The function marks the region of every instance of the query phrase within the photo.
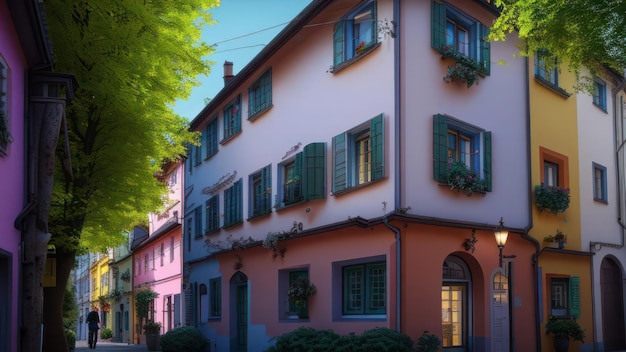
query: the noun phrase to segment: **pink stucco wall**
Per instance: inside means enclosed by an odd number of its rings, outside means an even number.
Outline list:
[[[11,302],[0,302],[0,304],[6,304],[11,314],[10,320],[11,334],[11,350],[17,350],[18,312],[19,253],[20,233],[12,224],[24,205],[24,149],[23,145],[24,123],[24,72],[26,68],[25,59],[5,2],[0,0],[0,56],[8,66],[7,103],[6,111],[8,112],[10,133],[13,137],[13,142],[8,145],[8,156],[0,156],[0,197],[0,256],[11,255],[10,263],[11,273]]]

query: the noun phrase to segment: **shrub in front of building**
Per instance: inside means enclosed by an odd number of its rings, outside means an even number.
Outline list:
[[[184,326],[169,331],[161,337],[160,344],[161,344],[162,352],[201,352],[208,342],[200,331],[196,328],[192,326]]]

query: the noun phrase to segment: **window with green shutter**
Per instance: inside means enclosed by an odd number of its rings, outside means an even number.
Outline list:
[[[335,26],[333,34],[333,65],[337,66],[354,58],[374,47],[378,40],[376,8],[376,1],[368,0],[359,5],[338,21]]]
[[[224,127],[223,135],[222,144],[228,140],[236,134],[241,131],[241,98],[242,97],[238,96],[230,102],[223,110],[223,129]]]
[[[217,231],[220,229],[219,224],[219,195],[213,195],[210,199],[206,201],[206,226],[205,233],[209,233]]]
[[[386,267],[385,263],[367,263],[363,264],[343,267],[342,283],[343,291],[342,315],[381,315],[386,313]]]
[[[230,188],[225,189],[224,194],[224,222],[223,227],[227,227],[235,225],[243,221],[243,196],[242,192],[243,188],[242,179],[238,179]]]
[[[252,218],[267,214],[271,212],[271,196],[272,192],[271,185],[271,165],[267,165],[267,166],[255,173],[249,176],[249,182],[250,187],[249,194],[249,203],[250,207],[249,212],[249,218]]]
[[[248,119],[252,120],[263,112],[271,107],[272,103],[272,86],[271,75],[272,71],[270,67],[249,87],[248,92],[249,99],[248,100],[249,107],[248,112]]]
[[[333,138],[333,172],[332,191],[335,194],[385,178],[384,151],[385,142],[384,123],[384,119],[382,113],[367,122],[355,128],[338,135]]]
[[[277,207],[281,207],[303,201],[314,199],[325,199],[326,187],[326,143],[312,143],[305,146],[302,152],[297,153],[294,157],[278,165],[278,169],[279,179],[278,178],[279,189],[277,193]]]
[[[221,277],[217,278],[209,279],[209,314],[210,318],[217,318],[221,317],[222,294],[221,293]]]
[[[203,235],[202,228],[202,211],[201,206],[199,206],[194,209],[194,237],[200,237]]]
[[[433,0],[431,12],[431,46],[438,51],[443,54],[452,49],[463,55],[468,57],[478,63],[482,67],[481,71],[486,75],[490,75],[490,44],[487,38],[489,34],[489,28],[450,4],[442,2],[438,0]]]
[[[491,132],[485,130],[449,116],[440,114],[433,115],[433,173],[434,179],[441,183],[447,183],[447,170],[454,163],[461,163],[465,165],[470,172],[478,176],[482,182],[484,187],[484,191],[492,191],[492,171]]]
[[[576,276],[572,276],[570,277],[562,277],[550,278],[550,315],[557,317],[569,317],[580,318],[580,277]]]
[[[205,145],[206,155],[207,159],[216,154],[218,150],[218,120],[216,116],[208,123],[203,132],[203,137]]]

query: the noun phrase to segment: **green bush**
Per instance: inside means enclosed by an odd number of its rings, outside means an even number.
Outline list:
[[[185,326],[174,329],[162,336],[160,342],[163,352],[200,352],[207,342],[203,334],[196,328],[192,326]]]
[[[70,350],[74,350],[75,349],[76,341],[76,334],[74,330],[69,329],[65,329],[65,335],[68,347]]]
[[[302,352],[409,352],[413,351],[413,342],[410,337],[406,335],[387,328],[376,328],[364,331],[361,335],[352,334],[341,336],[335,333],[331,330],[316,330],[306,327],[302,327],[277,337],[275,346],[269,348],[265,352],[291,352],[295,351]]]
[[[112,338],[113,334],[112,335],[112,330],[109,328],[103,328],[100,333],[100,338],[103,340]]]
[[[440,341],[438,336],[431,334],[425,330],[421,337],[418,338],[417,343],[417,352],[437,352],[440,345]]]

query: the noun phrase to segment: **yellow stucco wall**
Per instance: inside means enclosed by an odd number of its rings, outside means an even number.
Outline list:
[[[574,93],[575,76],[561,63],[558,79],[558,86],[573,95],[566,97],[538,82],[534,76],[534,60],[532,56],[529,60],[529,77],[531,172],[533,199],[532,211],[533,226],[529,234],[537,239],[543,247],[548,244],[543,242],[545,235],[554,235],[558,229],[567,235],[566,249],[572,252],[544,252],[539,255],[538,264],[541,268],[542,306],[541,304],[542,320],[544,324],[549,314],[550,296],[550,288],[548,275],[576,276],[580,277],[580,317],[578,321],[586,331],[586,342],[593,342],[591,280],[590,257],[578,252],[581,248],[581,239],[578,143],[577,110],[576,97]],[[567,170],[559,170],[559,172],[565,171],[565,183],[558,186],[570,187],[570,206],[565,212],[556,214],[538,210],[534,202],[534,186],[542,184],[543,157],[542,150],[567,156]],[[542,322],[542,332],[541,337],[544,350],[550,350],[552,341],[550,336],[545,335]]]

